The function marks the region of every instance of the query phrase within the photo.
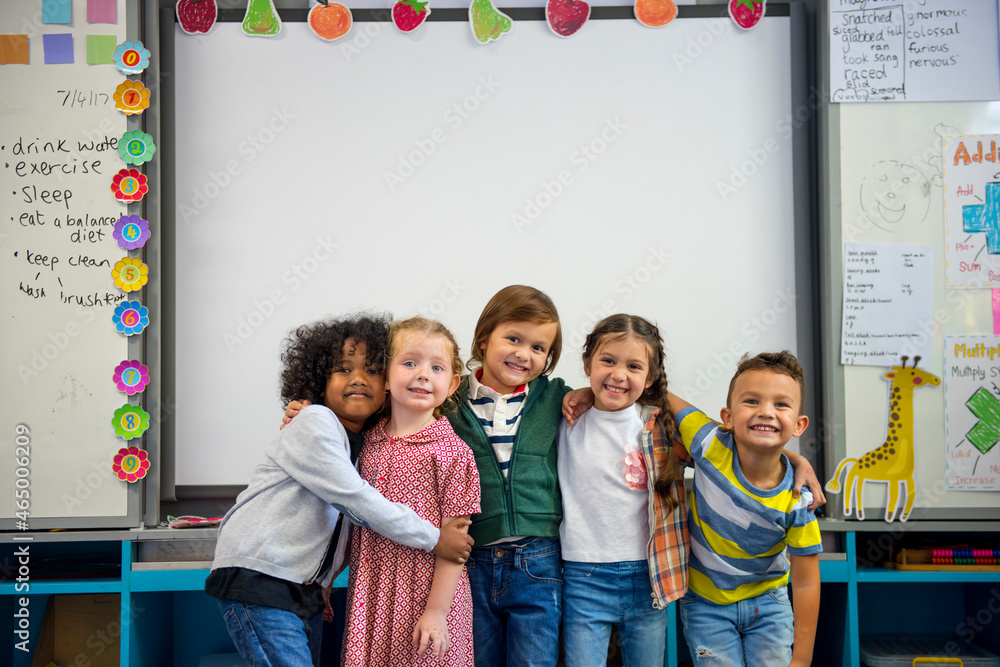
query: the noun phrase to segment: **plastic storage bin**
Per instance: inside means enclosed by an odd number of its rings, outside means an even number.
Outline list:
[[[861,638],[860,656],[864,664],[870,667],[911,667],[916,659],[921,658],[916,664],[922,667],[950,667],[961,664],[967,667],[1000,667],[1000,656],[978,646],[953,637],[928,635],[916,636],[890,635],[886,636],[866,636]]]

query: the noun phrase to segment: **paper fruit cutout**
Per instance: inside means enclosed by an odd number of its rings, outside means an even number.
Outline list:
[[[639,22],[648,27],[661,27],[673,21],[678,16],[678,9],[674,0],[636,0],[633,7],[634,14]]]
[[[589,18],[591,10],[590,5],[582,0],[548,0],[545,10],[546,20],[550,29],[557,35],[563,37],[569,37],[578,31]]]
[[[308,15],[308,24],[311,30],[319,37],[327,41],[333,41],[347,34],[353,24],[353,17],[349,8],[342,4],[325,0],[320,0],[320,3],[311,8]]]
[[[428,1],[410,0],[397,0],[393,6],[392,11],[393,22],[398,29],[404,32],[410,32],[423,24],[431,12]]]
[[[113,177],[111,189],[117,199],[127,204],[141,200],[148,191],[147,178],[136,169],[122,169]]]
[[[118,70],[128,75],[140,74],[149,66],[150,51],[144,47],[141,41],[125,41],[118,45],[114,54],[113,59],[115,65]]]
[[[113,236],[121,248],[128,250],[135,250],[144,246],[149,239],[151,235],[149,231],[149,222],[137,215],[122,215],[113,228]]]
[[[983,454],[989,452],[1000,440],[1000,401],[987,389],[980,386],[966,402],[967,407],[980,421],[966,434],[966,438]]]
[[[511,30],[512,22],[508,16],[496,9],[491,0],[472,0],[469,9],[469,23],[475,37],[480,43],[486,43],[497,40],[504,34]]]
[[[214,25],[217,19],[217,6],[215,0],[178,0],[176,7],[176,15],[181,28],[184,32],[190,35],[201,33],[208,33]]]
[[[728,10],[731,17],[741,29],[750,29],[757,25],[764,15],[766,0],[729,0]]]
[[[140,130],[127,132],[119,139],[117,152],[127,164],[140,165],[151,160],[156,150],[152,136]]]
[[[987,249],[990,254],[1000,254],[1000,182],[989,182],[985,184],[986,200],[985,204],[963,206],[963,228],[966,233],[985,232],[987,237]]]
[[[149,268],[140,259],[134,258],[124,257],[115,264],[112,274],[116,287],[126,292],[138,291],[147,284]]]
[[[141,436],[149,428],[149,414],[144,411],[141,406],[125,404],[115,411],[112,423],[114,427],[116,435],[126,440],[130,440]]]
[[[826,485],[827,490],[834,493],[841,491],[839,480],[842,470],[847,470],[844,486],[844,515],[849,517],[854,509],[859,520],[864,520],[863,491],[865,481],[882,482],[888,485],[887,503],[885,511],[885,522],[892,522],[899,506],[901,491],[905,498],[905,503],[899,518],[903,523],[908,519],[915,500],[914,467],[913,412],[913,390],[926,386],[938,386],[941,380],[931,373],[915,368],[921,357],[915,357],[913,367],[906,367],[908,357],[903,356],[901,366],[893,366],[883,376],[891,381],[889,398],[887,435],[882,445],[858,458],[846,458],[841,461],[834,476]]]
[[[150,465],[147,453],[135,446],[131,446],[126,448],[121,448],[116,455],[113,460],[112,470],[120,480],[131,483],[139,480],[145,477]]]
[[[118,331],[126,335],[135,335],[141,333],[149,323],[149,313],[147,308],[143,306],[137,301],[125,301],[117,305],[112,316],[112,320]]]
[[[117,387],[118,391],[131,395],[142,392],[150,382],[149,371],[148,367],[136,360],[124,360],[116,367],[112,378]]]
[[[268,37],[276,35],[281,31],[282,22],[271,0],[249,0],[246,13],[242,23],[242,28],[245,33],[251,36],[257,36]]]
[[[150,104],[150,96],[151,92],[139,81],[126,80],[117,87],[113,97],[116,103],[116,108],[126,114],[129,115],[142,113]]]

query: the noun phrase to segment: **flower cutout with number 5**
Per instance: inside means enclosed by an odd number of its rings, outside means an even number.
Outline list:
[[[126,292],[138,291],[147,284],[149,268],[140,259],[134,258],[124,257],[115,264],[112,274],[116,287]]]

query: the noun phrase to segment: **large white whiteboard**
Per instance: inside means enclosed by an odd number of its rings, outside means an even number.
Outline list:
[[[565,350],[555,373],[578,387],[584,380],[579,354],[584,336],[601,316],[626,310],[659,322],[669,349],[669,372],[673,389],[714,414],[721,406],[739,352],[796,347],[796,313],[807,294],[798,295],[794,248],[790,18],[769,16],[754,31],[740,31],[728,17],[678,20],[659,31],[630,20],[591,21],[572,39],[558,39],[542,21],[517,21],[511,34],[489,47],[475,43],[466,22],[431,22],[409,37],[384,24],[355,23],[357,52],[316,39],[303,24],[288,22],[277,39],[248,39],[235,24],[220,24],[205,38],[175,33],[176,221],[176,482],[183,485],[243,484],[278,426],[282,411],[277,394],[279,342],[299,323],[363,307],[438,317],[454,331],[467,358],[474,324],[490,295],[509,283],[528,283],[550,293],[561,313]]]
[[[124,165],[114,146],[127,128],[126,119],[112,99],[116,87],[126,78],[110,64],[86,64],[86,35],[114,35],[119,44],[126,36],[126,0],[117,0],[117,24],[87,24],[87,2],[72,1],[72,23],[43,24],[40,3],[33,0],[6,0],[0,4],[0,33],[28,35],[30,64],[0,65],[0,153],[3,157],[0,182],[3,216],[0,231],[0,313],[4,314],[0,328],[0,441],[8,457],[0,468],[0,524],[15,517],[15,428],[20,423],[29,429],[29,528],[136,526],[138,509],[129,518],[128,485],[116,478],[111,469],[113,458],[123,444],[111,427],[115,410],[130,400],[111,381],[116,365],[129,357],[128,340],[115,330],[110,315],[124,294],[115,287],[111,269],[126,253],[112,238],[113,223],[128,209],[111,194],[111,179]],[[45,64],[43,34],[72,34],[74,63]]]
[[[966,511],[970,508],[996,508],[1000,501],[993,492],[948,491],[946,485],[945,445],[944,336],[954,334],[992,334],[991,292],[987,289],[947,290],[945,278],[942,137],[1000,131],[1000,101],[989,102],[844,105],[840,106],[841,228],[843,242],[906,243],[928,244],[934,246],[933,317],[921,323],[919,334],[932,342],[933,356],[920,360],[920,366],[942,379],[942,385],[914,391],[916,518],[949,518],[947,512]],[[851,366],[844,368],[844,413],[846,457],[858,457],[882,443],[886,434],[888,383],[882,376],[888,368]],[[865,507],[884,506],[884,485],[868,484],[865,495]],[[830,504],[842,505],[842,495],[829,499]],[[880,511],[868,514],[880,521]],[[884,215],[881,206],[890,206]]]

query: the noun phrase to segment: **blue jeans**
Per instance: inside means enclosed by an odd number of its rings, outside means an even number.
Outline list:
[[[564,650],[566,667],[604,667],[607,663],[612,626],[618,627],[622,658],[625,667],[663,667],[668,618],[666,609],[654,609],[648,563],[644,561],[593,563],[565,561],[563,570],[564,586]]]
[[[322,636],[322,614],[317,614],[307,623],[294,613],[276,608],[228,599],[219,599],[219,605],[229,633],[240,655],[250,667],[302,667],[308,665],[318,666]]]
[[[562,604],[561,557],[558,538],[535,538],[519,546],[502,544],[474,549],[466,567],[470,581],[474,610],[473,617],[475,667],[552,667],[557,663]]]
[[[793,627],[793,614],[786,586],[766,592],[759,596],[728,605],[717,605],[702,598],[689,591],[680,601],[679,609],[685,637],[696,666],[729,667],[787,666],[791,661],[794,632]]]

